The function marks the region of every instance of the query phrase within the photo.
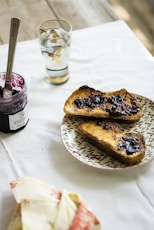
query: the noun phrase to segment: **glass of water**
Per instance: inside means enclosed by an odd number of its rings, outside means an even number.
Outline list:
[[[62,84],[66,82],[69,78],[69,69],[68,64],[70,52],[71,38],[72,27],[70,23],[64,20],[60,19],[51,19],[53,20],[48,20],[43,22],[38,26],[37,30],[41,51],[44,58],[47,76],[45,77],[48,82],[52,84]]]

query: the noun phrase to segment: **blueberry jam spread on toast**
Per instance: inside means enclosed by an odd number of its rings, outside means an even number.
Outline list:
[[[134,153],[139,152],[142,150],[141,145],[141,143],[136,139],[138,138],[132,137],[122,137],[120,143],[118,145],[118,150],[123,150],[121,151],[125,150],[128,155],[130,155]]]
[[[104,110],[110,114],[116,117],[123,116],[131,116],[132,114],[136,114],[140,111],[140,107],[137,103],[135,97],[134,97],[130,94],[127,91],[127,93],[129,96],[129,102],[125,97],[125,95],[121,95],[117,94],[117,95],[106,96],[106,95],[87,86],[84,86],[80,87],[80,90],[84,90],[87,88],[88,90],[88,88],[92,90],[90,94],[84,97],[79,97],[74,100],[74,105],[79,109],[87,108],[92,109],[99,108]]]
[[[117,148],[119,151],[123,151],[128,155],[130,155],[137,152],[141,152],[142,150],[142,144],[145,142],[142,139],[140,134],[136,134],[136,136],[128,136],[132,134],[128,133],[126,134],[128,135],[123,135],[120,139],[119,144],[118,142]],[[119,133],[124,133],[124,128],[118,123],[107,122],[100,119],[97,121],[97,125],[101,126],[103,128],[101,129],[107,130],[112,132],[113,130],[114,134]]]
[[[116,125],[115,124],[114,122],[114,124],[107,122],[106,122],[101,119],[100,118],[97,122],[97,125],[101,126],[103,129],[108,130],[113,130],[113,128],[115,132],[115,127],[116,126],[117,129],[118,127],[118,130],[123,131],[124,131],[124,128],[118,123],[116,123]]]

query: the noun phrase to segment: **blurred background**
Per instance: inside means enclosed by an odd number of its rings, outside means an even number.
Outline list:
[[[154,0],[108,0],[108,1],[112,6],[112,7],[118,16],[120,18],[127,22],[127,23],[142,42],[153,55],[154,55]]]
[[[154,0],[0,0],[0,44],[4,44],[8,43],[9,35],[9,31],[10,21],[11,17],[21,17],[21,23],[19,32],[18,41],[23,41],[33,39],[37,37],[36,30],[37,25],[42,21],[48,19],[60,17],[69,20],[72,24],[74,30],[79,29],[117,20],[122,18],[130,27],[145,46],[149,50],[152,55],[154,55]]]

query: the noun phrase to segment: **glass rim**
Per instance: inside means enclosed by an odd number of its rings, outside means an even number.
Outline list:
[[[51,21],[52,22],[57,22],[55,21],[59,22],[63,22],[67,24],[67,26],[68,24],[70,28],[69,31],[66,32],[69,33],[72,31],[72,26],[70,22],[64,19],[59,18],[55,18],[53,19],[49,19],[42,22],[37,26],[37,33],[40,34],[40,29],[43,24]],[[49,28],[45,29],[46,30]],[[65,34],[64,36],[66,36]]]

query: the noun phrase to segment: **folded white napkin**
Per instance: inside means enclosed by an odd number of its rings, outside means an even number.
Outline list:
[[[33,178],[28,177],[24,177],[10,183],[12,191],[16,200],[18,204],[14,215],[8,228],[8,230],[71,230],[84,230],[82,229],[91,230],[100,230],[100,222],[86,204],[82,200],[80,196],[76,193],[69,192],[65,190],[59,190],[55,188],[48,184]]]

